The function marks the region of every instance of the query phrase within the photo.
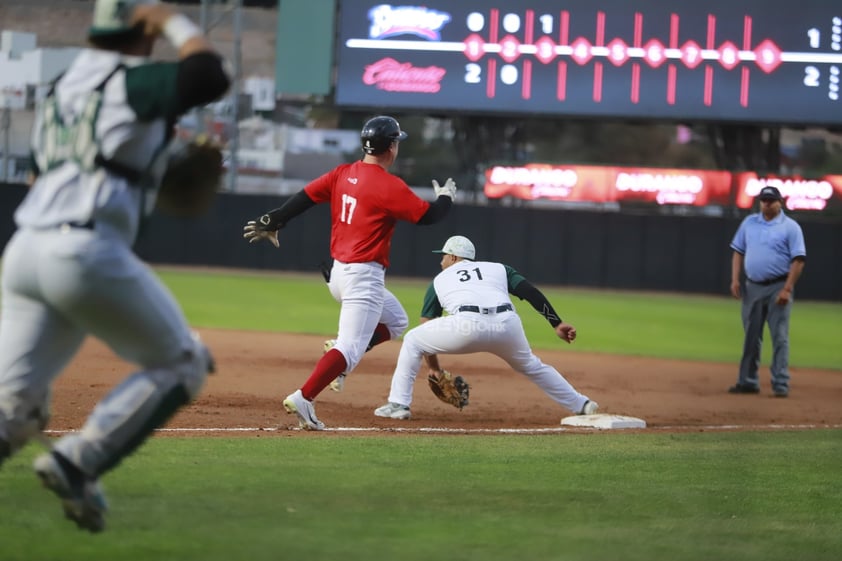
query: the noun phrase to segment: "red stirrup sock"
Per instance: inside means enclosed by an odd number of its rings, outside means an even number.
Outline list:
[[[336,378],[348,367],[345,359],[341,352],[334,348],[325,353],[317,363],[313,371],[310,376],[301,388],[303,397],[311,401],[320,393]]]
[[[383,323],[379,323],[376,327],[366,350],[367,351],[375,346],[387,341],[391,339],[391,334],[387,326]]]

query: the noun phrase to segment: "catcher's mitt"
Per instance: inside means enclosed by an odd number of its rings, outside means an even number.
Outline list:
[[[177,145],[170,150],[165,173],[158,193],[157,206],[161,211],[180,217],[193,217],[204,213],[210,206],[218,192],[223,171],[223,156],[219,147],[202,134],[190,141]]]
[[[452,405],[460,410],[469,404],[469,384],[460,376],[454,376],[446,370],[442,370],[428,374],[428,382],[432,391],[437,398],[445,403]]]

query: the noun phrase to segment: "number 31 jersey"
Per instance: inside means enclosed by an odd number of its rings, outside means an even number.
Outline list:
[[[463,260],[445,269],[434,278],[433,285],[441,306],[449,314],[458,313],[460,306],[477,306],[481,308],[489,308],[511,303],[509,295],[510,275],[514,270],[500,263]],[[522,280],[520,275],[515,274]]]
[[[393,175],[378,165],[359,161],[349,164],[343,164],[309,183],[305,188],[306,194],[316,203],[331,202],[331,257],[345,263],[377,262],[388,268],[391,241],[397,219],[416,224],[431,205],[416,195],[403,180]]]

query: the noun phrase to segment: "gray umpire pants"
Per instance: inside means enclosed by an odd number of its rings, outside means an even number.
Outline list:
[[[777,295],[785,284],[784,280],[768,285],[757,284],[747,280],[742,301],[742,319],[745,336],[742,356],[739,371],[739,384],[759,387],[758,372],[761,358],[764,324],[768,322],[773,348],[771,367],[771,382],[773,389],[785,390],[789,388],[789,324],[794,295],[784,307],[776,304]]]

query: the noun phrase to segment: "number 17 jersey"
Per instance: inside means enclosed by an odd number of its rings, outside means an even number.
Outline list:
[[[346,263],[376,262],[388,268],[391,241],[397,219],[416,224],[427,211],[430,204],[416,195],[403,180],[391,174],[379,165],[359,161],[341,165],[309,183],[304,189],[309,198],[317,203],[329,202],[331,206],[331,256],[336,260]]]

